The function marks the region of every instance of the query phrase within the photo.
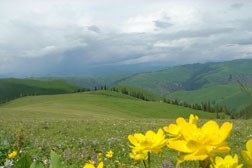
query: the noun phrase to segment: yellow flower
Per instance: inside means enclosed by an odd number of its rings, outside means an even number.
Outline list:
[[[88,164],[84,164],[86,165],[82,168],[95,168],[94,164],[86,163]],[[103,162],[99,162],[101,163],[96,167],[99,168],[103,168]]]
[[[9,159],[10,158],[14,158],[17,154],[17,152],[15,151],[11,152],[13,153],[8,154]]]
[[[113,157],[114,151],[113,153],[111,149],[108,153],[107,151],[106,157],[110,158]]]
[[[119,160],[115,160],[115,163],[120,164],[120,161]]]
[[[172,137],[168,142],[168,147],[183,153],[179,158],[180,163],[185,160],[204,160],[210,157],[214,157],[216,153],[229,153],[230,149],[225,141],[229,134],[232,128],[232,123],[226,122],[219,128],[218,124],[214,121],[209,121],[200,128],[198,128],[196,123],[197,119],[193,118],[195,119],[188,122],[179,122],[178,127],[179,125],[179,134],[176,138]],[[175,131],[171,129],[174,128],[169,126],[170,132],[176,132],[177,128],[174,127]]]
[[[184,118],[180,117],[176,120],[176,124],[170,124],[169,126],[165,126],[163,129],[168,133],[168,136],[171,136],[175,138],[180,138],[181,136],[181,127],[182,129],[183,125],[187,123],[187,122],[186,121]],[[189,118],[189,122],[188,123],[191,124],[196,125],[197,127],[198,117],[199,116],[195,116],[191,114]]]
[[[101,151],[99,154],[98,152],[98,156],[102,156],[102,155]]]
[[[98,161],[101,161],[102,159],[103,158],[99,158]]]
[[[220,157],[217,156],[215,159],[215,164],[211,165],[211,168],[240,168],[244,165],[242,164],[238,165],[238,157],[236,153],[234,157],[234,158],[230,155],[225,156],[225,158],[224,159]]]
[[[247,151],[241,151],[241,155],[244,160],[248,163],[248,168],[252,168],[252,139],[251,139],[247,141],[246,146]]]
[[[151,131],[147,131],[145,135],[138,133],[133,135],[129,135],[128,138],[131,143],[134,146],[130,146],[131,148],[135,150],[136,151],[132,153],[139,153],[152,152],[157,154],[162,152],[162,148],[167,145],[167,141],[165,138],[165,137],[164,133],[162,129],[159,129],[157,133],[154,132],[150,130]]]
[[[133,149],[132,148],[132,152],[128,155],[137,162],[144,160],[147,160],[148,158],[148,151],[141,151]]]

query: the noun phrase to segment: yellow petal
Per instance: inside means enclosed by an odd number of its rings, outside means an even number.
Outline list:
[[[252,139],[251,139],[249,140],[248,140],[246,144],[246,148],[250,156],[252,157]]]
[[[187,141],[179,140],[175,140],[173,141],[169,141],[168,147],[175,150],[186,153],[191,153],[194,152],[187,147]]]
[[[128,138],[128,139],[131,143],[132,144],[134,145],[137,144],[137,140],[136,139],[133,135],[129,135]]]
[[[197,125],[198,120],[198,116],[195,115],[195,117],[192,113],[189,118],[189,122],[190,124],[194,124]]]
[[[164,134],[164,133],[162,129],[159,129],[157,133],[158,136],[163,136]]]
[[[221,126],[220,130],[220,134],[221,136],[219,141],[222,142],[226,140],[230,133],[232,129],[232,123],[228,122],[226,122]]]
[[[187,144],[187,147],[192,151],[196,151],[201,149],[205,147],[205,145],[195,141],[190,140]]]
[[[86,165],[82,168],[94,168],[96,167],[92,164],[84,164]]]
[[[244,160],[245,161],[251,165],[252,165],[252,161],[250,157],[247,152],[248,151],[243,151],[245,150],[241,151],[241,155]]]
[[[182,125],[180,124],[186,123],[185,119],[181,117],[179,117],[176,121],[177,126],[178,125]]]
[[[146,132],[145,137],[149,138],[153,138],[151,137],[155,136],[155,132],[154,132],[150,130]]]
[[[186,160],[204,160],[209,156],[204,153],[206,152],[197,151],[197,152],[189,154],[184,154],[180,156],[179,157],[179,162],[182,162]]]
[[[103,162],[100,162],[100,163],[97,168],[103,168]]]
[[[215,134],[219,129],[219,128],[218,124],[214,121],[211,120],[207,122],[202,126],[201,130],[206,134],[210,134],[208,135]]]
[[[165,127],[164,128],[165,131],[171,134],[170,135],[170,136],[174,136],[178,135],[180,130],[178,126],[175,124],[170,124],[169,126]]]

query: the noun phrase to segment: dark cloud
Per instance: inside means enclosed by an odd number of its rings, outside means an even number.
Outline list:
[[[100,31],[99,27],[92,25],[94,26],[88,26],[88,30],[98,33],[100,32]]]
[[[244,5],[241,3],[233,3],[235,4],[231,4],[230,7],[233,9],[239,9],[243,7]]]
[[[97,15],[102,12],[102,17],[97,19],[90,16],[92,12],[85,14],[87,10],[71,8],[58,6],[57,10],[59,13],[54,10],[41,9],[42,13],[38,10],[33,13],[28,10],[18,13],[21,17],[15,13],[8,19],[8,10],[4,12],[0,4],[0,14],[1,18],[0,23],[0,76],[13,74],[18,75],[46,74],[63,75],[81,75],[85,74],[90,75],[94,71],[102,71],[106,68],[121,67],[137,67],[141,64],[150,65],[173,65],[200,62],[230,60],[237,58],[252,58],[252,19],[246,6],[240,3],[233,4],[227,3],[219,7],[216,2],[216,6],[210,7],[202,5],[202,11],[194,7],[188,9],[186,5],[181,10],[179,5],[174,8],[168,8],[160,12],[160,5],[155,11],[141,11],[142,15],[138,13],[139,7],[135,5],[135,13],[124,13],[123,15],[117,10],[113,13],[108,13],[108,18],[103,18],[104,13],[100,10],[95,9]],[[225,9],[230,11],[220,16],[219,11]],[[233,9],[241,8],[244,10],[230,10],[230,4]]]
[[[252,45],[252,38],[248,38],[250,39],[243,39],[235,41],[236,44],[243,45]]]
[[[154,21],[156,27],[159,28],[167,28],[172,26],[174,24],[172,24],[168,22],[158,21]]]

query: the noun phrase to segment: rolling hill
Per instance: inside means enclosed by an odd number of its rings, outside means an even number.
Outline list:
[[[188,91],[177,91],[166,95],[167,98],[182,100],[192,104],[211,101],[210,102],[212,105],[217,104],[221,104],[222,106],[226,105],[229,109],[235,112],[237,112],[249,105],[251,103],[251,99],[248,94],[245,93],[241,91],[240,86],[239,84],[228,84],[226,85],[217,85],[209,87],[196,90]]]
[[[71,93],[75,92],[79,89],[83,89],[80,87],[78,87],[60,80],[52,81],[41,81],[29,79],[23,79],[7,78],[5,79],[0,79],[0,102],[4,102],[20,97],[30,95],[49,95],[54,94]]]
[[[10,120],[17,119],[63,119],[74,119],[78,120],[89,119],[104,119],[119,118],[117,119],[137,118],[168,119],[175,118],[183,116],[188,117],[191,113],[196,114],[201,118],[215,118],[216,114],[204,112],[183,107],[179,106],[162,103],[161,102],[143,101],[117,92],[105,91],[91,91],[93,92],[88,92],[69,94],[52,95],[34,96],[29,96],[20,98],[1,105],[0,108],[0,114],[1,118],[10,119]]]
[[[245,84],[252,85],[252,59],[245,59],[241,60],[236,60],[217,63],[194,64],[179,66],[165,70],[148,73],[144,73],[135,75],[124,79],[117,83],[123,85],[130,85],[140,87],[157,93],[161,95],[165,95],[172,92],[184,90],[194,90],[208,87],[216,85],[222,85],[234,83],[238,80]]]
[[[112,87],[110,87],[110,89],[114,89],[113,88],[121,92],[125,89],[126,89],[130,96],[131,95],[135,93],[136,94],[140,94],[144,96],[144,97],[148,99],[146,100],[155,101],[163,101],[164,97],[159,95],[159,94],[146,90],[145,89],[134,86],[124,85],[115,85]]]
[[[215,63],[198,64],[194,64],[179,66],[165,70],[148,73],[144,73],[135,75],[124,79],[119,82],[118,81],[118,85],[127,85],[139,87],[169,98],[177,99],[183,101],[190,103],[198,103],[210,101],[213,105],[217,103],[223,106],[225,105],[229,108],[227,109],[237,112],[249,105],[250,101],[249,97],[244,93],[243,94],[237,82],[238,81],[248,85],[252,85],[252,59],[243,59],[241,60],[237,60]]]

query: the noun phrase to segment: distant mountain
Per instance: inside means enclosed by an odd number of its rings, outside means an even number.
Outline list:
[[[131,75],[132,74],[121,74],[119,75],[113,75],[101,77],[90,77],[86,78],[74,77],[34,77],[30,79],[32,79],[44,81],[61,80],[62,80],[69,83],[77,86],[91,89],[104,87],[106,84],[106,86],[110,86],[117,82],[118,81]]]
[[[172,66],[171,62],[169,65],[163,65],[147,63],[131,64],[104,64],[84,66],[85,65],[79,63],[84,60],[75,60],[72,58],[67,62],[77,61],[76,64],[68,65],[57,67],[57,65],[50,67],[52,68],[42,69],[42,68],[35,71],[21,69],[18,71],[6,73],[0,72],[0,78],[26,78],[37,77],[35,78],[44,77],[68,77],[89,78],[96,78],[114,76],[127,75],[127,76],[139,73],[156,71],[159,70],[170,67]]]
[[[171,68],[164,70],[147,73],[143,73],[130,76],[118,81],[117,85],[129,85],[139,87],[156,93],[160,95],[165,96],[172,99],[177,99],[181,101],[185,101],[192,104],[195,103],[210,102],[212,105],[219,104],[223,106],[226,105],[228,109],[237,112],[249,105],[251,102],[248,95],[242,92],[237,82],[238,81],[248,85],[252,85],[252,59],[240,59],[242,60],[237,60],[215,63],[196,64],[184,65]]]
[[[80,71],[78,75],[74,73],[70,73],[66,75],[62,74],[58,75],[57,74],[43,75],[34,75],[30,77],[29,78],[37,80],[47,81],[56,80],[63,80],[74,85],[82,87],[91,89],[98,88],[106,86],[111,86],[126,78],[127,78],[133,75],[149,72],[153,72],[162,69],[168,66],[147,65],[139,64],[137,65],[127,65],[115,66],[109,67],[111,66],[105,66],[94,68],[89,69],[88,73],[83,73],[82,76]]]
[[[140,87],[157,93],[161,95],[165,95],[172,92],[178,91],[185,90],[189,91],[208,87],[216,85],[222,85],[226,84],[237,83],[237,79],[238,80],[245,84],[252,85],[252,59],[245,59],[241,60],[236,60],[224,62],[216,63],[195,64],[185,65],[175,67],[164,70],[148,73],[144,73],[131,76],[124,79],[118,82],[117,84],[124,85],[130,85]]]
[[[8,78],[6,79],[0,79],[0,103],[2,103],[16,98],[25,96],[30,95],[50,95],[54,94],[71,93],[75,92],[80,89],[84,89],[83,88],[76,86],[73,85],[60,80],[52,81],[41,81],[30,79],[22,79]]]

